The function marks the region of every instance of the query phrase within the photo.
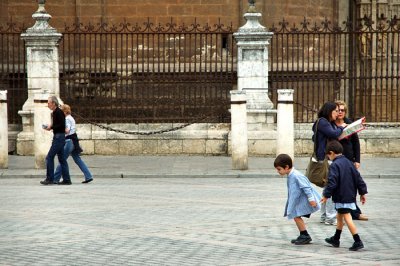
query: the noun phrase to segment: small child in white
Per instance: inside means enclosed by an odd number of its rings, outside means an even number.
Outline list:
[[[286,154],[279,154],[274,161],[274,166],[280,175],[287,175],[288,198],[286,204],[284,216],[294,220],[300,233],[297,239],[293,239],[290,243],[297,245],[309,244],[312,240],[306,229],[305,223],[302,217],[310,218],[311,214],[321,209],[319,203],[321,198],[318,192],[313,187],[307,177],[294,168],[292,160],[290,156]]]

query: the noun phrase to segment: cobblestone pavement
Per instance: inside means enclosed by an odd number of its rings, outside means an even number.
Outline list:
[[[294,246],[289,242],[299,234],[294,222],[282,217],[286,196],[286,178],[100,178],[89,184],[75,183],[71,186],[39,186],[39,178],[1,178],[0,183],[0,265],[342,265],[400,265],[400,225],[399,221],[400,191],[400,179],[366,179],[369,189],[366,205],[360,208],[371,218],[368,222],[355,221],[366,248],[355,253],[348,250],[353,241],[347,229],[343,231],[340,248],[331,248],[323,240],[334,233],[335,227],[319,223],[319,214],[314,214],[307,222],[309,231],[313,239],[312,245]]]

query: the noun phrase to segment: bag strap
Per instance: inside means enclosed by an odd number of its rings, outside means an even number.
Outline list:
[[[316,122],[316,126],[315,129],[316,127],[315,133],[314,146],[313,155],[312,155],[313,157],[316,156],[317,152],[317,141],[318,125],[321,118],[318,118]]]

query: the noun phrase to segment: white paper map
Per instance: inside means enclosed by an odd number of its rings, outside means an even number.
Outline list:
[[[350,137],[352,135],[366,128],[365,127],[364,122],[365,124],[365,117],[363,117],[348,125],[344,129],[342,133],[339,137],[338,140],[339,140]]]

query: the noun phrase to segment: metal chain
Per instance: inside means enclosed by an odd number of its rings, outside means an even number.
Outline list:
[[[106,130],[124,134],[131,135],[147,135],[145,136],[159,134],[175,131],[182,129],[196,123],[199,123],[209,117],[205,116],[198,119],[190,123],[185,123],[179,126],[174,127],[167,129],[152,131],[143,132],[141,131],[130,131],[117,129],[97,123],[86,119],[78,113],[74,112],[73,114],[78,117],[85,122],[103,129]],[[365,123],[364,125],[368,128],[400,128],[400,123],[383,124],[377,124]],[[313,108],[297,102],[293,103],[301,106],[307,110],[316,113],[319,111]]]
[[[152,135],[164,133],[179,130],[193,124],[198,123],[206,119],[208,117],[206,116],[202,117],[190,123],[185,123],[179,126],[174,127],[167,129],[160,130],[154,131],[140,132],[142,131],[133,131],[121,130],[117,129],[97,123],[84,118],[79,113],[75,112],[73,112],[74,116],[76,116],[87,123],[98,127],[106,130],[124,134],[133,135]]]

